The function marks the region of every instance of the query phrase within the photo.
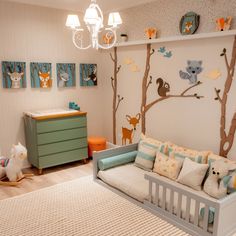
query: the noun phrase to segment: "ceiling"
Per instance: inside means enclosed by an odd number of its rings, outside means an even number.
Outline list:
[[[83,13],[88,6],[89,6],[90,0],[10,0],[14,2],[15,2],[28,4],[42,6],[53,8],[64,9],[74,11],[83,11]],[[155,1],[153,0],[97,0],[97,2],[101,8],[103,12],[107,13],[108,12],[116,10],[120,10],[125,9],[139,5],[150,2]]]

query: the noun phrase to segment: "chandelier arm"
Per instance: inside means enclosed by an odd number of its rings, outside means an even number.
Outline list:
[[[103,22],[104,18],[103,20],[103,14],[99,6],[98,5],[97,3],[95,6],[100,14],[101,18],[101,23],[103,27]]]
[[[91,44],[86,47],[80,47],[76,42],[76,35],[77,33],[83,31],[79,29],[77,29],[73,31],[72,38],[73,43],[76,48],[84,50],[89,49],[92,45]]]
[[[111,28],[107,28],[104,30],[111,31],[113,33],[114,37],[113,43],[111,45],[110,43],[108,47],[107,45],[107,47],[100,44],[99,45],[99,41],[98,44],[99,48],[105,49],[109,49],[113,47],[114,46],[115,46],[117,39],[116,31]]]

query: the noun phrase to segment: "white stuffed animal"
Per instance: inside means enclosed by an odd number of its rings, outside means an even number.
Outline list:
[[[209,171],[209,175],[206,180],[204,184],[204,191],[211,196],[218,199],[223,198],[227,193],[227,182],[231,179],[226,177],[228,176],[230,170],[234,170],[236,169],[236,165],[231,164],[231,166],[227,161],[221,160],[217,160],[211,164]]]
[[[5,175],[6,177],[6,173],[5,168],[6,164],[8,161],[9,160],[3,157],[0,157],[0,179],[4,177]]]
[[[27,151],[25,147],[19,143],[17,144],[19,145],[13,145],[12,149],[11,150],[11,157],[6,167],[5,168],[7,178],[8,176],[9,181],[14,182],[23,177],[22,169],[23,165],[23,161],[27,158]]]

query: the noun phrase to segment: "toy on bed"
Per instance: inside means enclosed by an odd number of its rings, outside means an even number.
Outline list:
[[[204,184],[204,191],[211,196],[218,199],[225,197],[227,194],[227,189],[231,176],[229,175],[229,171],[234,170],[236,169],[236,165],[227,163],[226,161],[222,160],[218,160],[214,162],[210,166],[209,170],[209,174]]]
[[[32,174],[23,174],[22,171],[23,166],[23,162],[27,157],[27,151],[25,147],[19,143],[17,144],[19,145],[13,145],[12,149],[11,150],[11,156],[9,159],[5,158],[1,158],[0,176],[1,180],[0,181],[0,185],[7,185],[14,186],[16,185],[24,178],[32,176]],[[9,180],[7,181],[2,181],[7,178]]]

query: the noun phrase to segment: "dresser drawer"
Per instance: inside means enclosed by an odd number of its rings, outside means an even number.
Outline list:
[[[87,128],[85,127],[81,128],[77,128],[68,130],[64,130],[55,132],[45,133],[39,134],[37,135],[38,145],[54,143],[64,141],[81,138],[86,137],[87,137]]]
[[[67,151],[74,150],[81,148],[87,147],[87,138],[79,138],[81,139],[77,139],[66,141],[56,143],[41,145],[38,146],[38,153],[39,157],[58,153]]]
[[[87,148],[84,148],[75,150],[72,151],[64,152],[56,154],[44,156],[39,158],[39,168],[45,168],[57,165],[68,163],[86,158],[87,158]]]
[[[42,121],[38,121],[36,125],[37,132],[38,134],[50,132],[63,130],[76,128],[85,127],[86,127],[87,123],[87,120],[85,116],[80,116],[82,117],[75,117],[63,119],[57,119]]]

